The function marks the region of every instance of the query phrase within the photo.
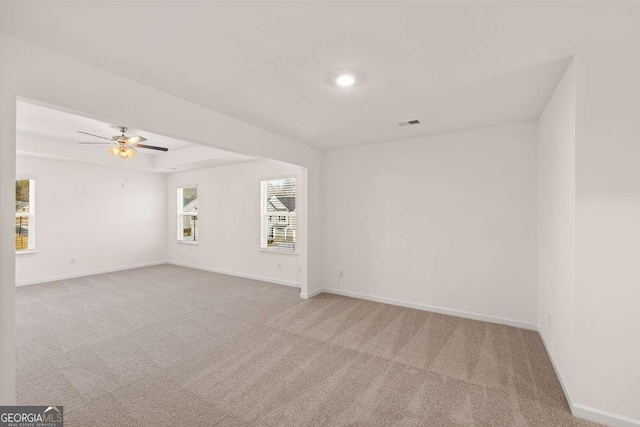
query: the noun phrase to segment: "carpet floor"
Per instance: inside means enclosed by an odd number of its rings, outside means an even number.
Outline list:
[[[324,294],[301,301],[298,289],[169,265],[151,267],[16,288],[17,404],[64,405],[65,426],[347,426],[434,426],[467,425],[487,426],[594,425],[571,416],[560,386],[537,332],[333,295]]]

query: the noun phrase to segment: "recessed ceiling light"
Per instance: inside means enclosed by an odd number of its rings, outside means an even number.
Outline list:
[[[354,75],[350,73],[342,73],[338,75],[337,75],[334,80],[336,84],[340,87],[350,87],[354,85],[356,81],[356,79]]]

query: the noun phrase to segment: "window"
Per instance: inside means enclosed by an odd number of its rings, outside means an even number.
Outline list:
[[[35,250],[35,181],[27,179],[16,180],[15,205],[16,203],[15,220],[15,248],[16,252]]]
[[[261,247],[267,249],[272,249],[290,252],[295,252],[296,236],[296,178],[285,178],[280,179],[261,181]]]
[[[178,241],[193,242],[198,242],[198,229],[197,225],[198,219],[198,189],[194,187],[177,188],[177,237]]]

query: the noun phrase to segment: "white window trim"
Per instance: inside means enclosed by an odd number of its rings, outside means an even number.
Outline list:
[[[33,250],[27,249],[26,250],[16,251],[15,252],[16,255],[27,255],[34,254],[38,253],[38,251],[34,249]]]
[[[274,175],[260,178],[260,202],[261,206],[260,211],[260,244],[259,251],[277,254],[290,255],[296,256],[300,254],[299,247],[298,231],[299,231],[299,212],[300,188],[299,184],[301,179],[297,174],[290,174],[286,175]],[[296,235],[295,250],[285,250],[267,247],[266,242],[266,235],[262,227],[264,219],[269,214],[265,211],[266,207],[266,200],[264,200],[263,187],[262,189],[263,182],[274,180],[283,180],[286,179],[296,179],[296,212],[294,213],[290,212],[278,213],[278,216],[296,216]]]
[[[186,213],[188,214],[182,213],[182,208],[181,199],[178,194],[179,191],[185,188],[194,188],[197,190],[197,194],[198,200],[200,197],[200,193],[198,184],[189,184],[185,185],[178,185],[175,192],[176,198],[176,243],[196,245],[200,242],[197,240],[185,240],[183,236],[183,232],[180,228],[180,224],[184,223],[180,219],[180,217],[191,216],[195,216],[199,218],[199,204],[198,207],[198,212]],[[194,239],[196,237],[194,232]]]
[[[29,218],[29,237],[28,239],[29,245],[28,249],[20,250],[15,250],[16,255],[32,254],[36,253],[36,178],[32,176],[19,176],[14,180],[18,181],[23,180],[30,180],[29,191],[29,214],[24,214],[16,213],[14,218]]]
[[[276,254],[285,255],[297,256],[301,253],[296,249],[296,251],[285,250],[281,250],[274,248],[259,248],[259,252],[264,252]],[[297,246],[297,241],[296,243],[296,248]]]

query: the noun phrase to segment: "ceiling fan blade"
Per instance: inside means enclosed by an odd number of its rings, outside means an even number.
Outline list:
[[[110,141],[112,141],[112,139],[97,135],[82,131],[76,131],[83,134],[92,136],[103,139]]]
[[[109,142],[79,142],[79,144],[86,145],[111,145],[111,143]]]
[[[143,148],[161,151],[167,152],[169,149],[164,147],[160,147],[148,145],[139,144],[135,144],[134,147],[139,148]]]
[[[135,144],[146,141],[147,139],[141,136],[135,136],[127,139],[127,143],[131,144]]]

